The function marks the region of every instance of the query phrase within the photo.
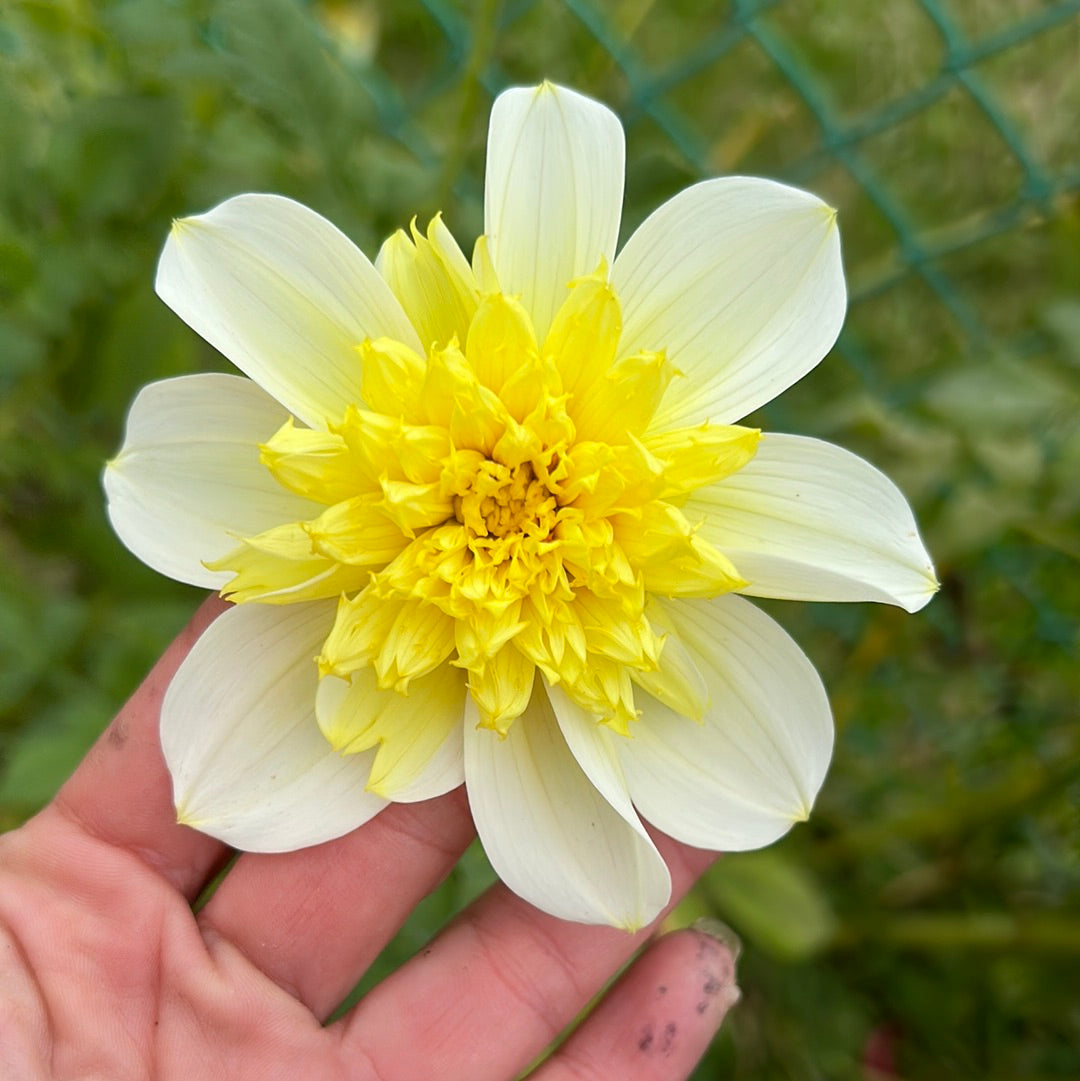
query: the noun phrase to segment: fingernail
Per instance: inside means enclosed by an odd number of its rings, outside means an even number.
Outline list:
[[[726,957],[720,951],[710,950],[702,944],[703,949],[699,949],[698,959],[702,966],[702,999],[697,1012],[704,1013],[711,1001],[719,1007],[714,1024],[718,1028],[729,1009],[739,1001],[741,993],[737,983],[737,962],[742,949],[741,939],[728,925],[713,917],[702,917],[691,923],[691,929],[718,943],[725,948]]]
[[[737,962],[742,952],[742,940],[731,927],[722,921],[714,917],[700,917],[691,924],[692,929],[707,935],[727,947],[732,957],[733,961]]]

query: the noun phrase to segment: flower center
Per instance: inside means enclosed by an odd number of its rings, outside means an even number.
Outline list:
[[[603,273],[575,281],[541,344],[527,313],[515,299],[496,292],[475,300],[465,332],[423,356],[390,338],[362,342],[360,400],[320,431],[286,423],[260,450],[261,460],[284,487],[324,509],[309,520],[284,523],[250,538],[210,567],[235,574],[225,592],[234,600],[278,604],[337,597],[338,613],[318,659],[319,675],[351,681],[370,668],[376,689],[407,694],[411,682],[463,671],[482,725],[502,731],[527,709],[537,672],[614,730],[626,734],[635,715],[634,685],[683,714],[700,714],[703,691],[675,660],[661,668],[665,633],[647,610],[649,594],[712,596],[745,584],[725,555],[699,536],[698,525],[680,510],[694,491],[733,473],[753,457],[757,431],[714,424],[652,432],[648,426],[673,371],[662,351],[618,355],[621,320],[618,301]]]
[[[512,467],[491,459],[486,459],[480,463],[467,491],[454,499],[454,512],[457,520],[466,526],[474,536],[504,538],[510,535],[520,534],[542,540],[549,539],[556,522],[557,503],[555,497],[544,483],[536,477],[532,464],[528,462]]]

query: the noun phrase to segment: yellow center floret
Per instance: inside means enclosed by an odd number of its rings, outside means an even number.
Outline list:
[[[693,491],[737,471],[755,454],[758,431],[716,424],[653,433],[649,423],[673,372],[663,352],[620,353],[621,312],[603,269],[572,284],[542,343],[521,303],[501,293],[464,288],[434,240],[414,234],[411,262],[397,259],[395,289],[417,328],[446,332],[425,358],[396,340],[369,340],[358,346],[358,401],[320,431],[289,422],[262,447],[262,461],[282,485],[326,508],[311,520],[287,523],[251,538],[211,567],[235,574],[224,593],[236,602],[284,603],[337,597],[337,618],[318,659],[320,674],[348,681],[373,675],[378,688],[408,694],[409,684],[449,665],[464,670],[483,725],[503,732],[527,707],[537,672],[614,730],[626,733],[635,715],[635,685],[686,715],[699,714],[704,706],[698,685],[671,649],[649,595],[711,596],[745,585],[726,557],[701,539],[679,508]]]
[[[468,527],[475,539],[486,537],[504,538],[517,535],[549,540],[555,525],[556,498],[553,492],[537,478],[529,462],[512,467],[498,461],[485,460],[480,465],[467,491],[454,497],[454,512],[457,520]]]

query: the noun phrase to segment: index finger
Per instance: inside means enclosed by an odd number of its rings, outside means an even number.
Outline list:
[[[160,747],[158,727],[162,699],[173,675],[202,632],[229,605],[214,596],[204,602],[98,740],[52,802],[39,816],[36,828],[46,828],[59,815],[92,836],[134,853],[192,899],[230,850],[222,843],[177,823],[170,778]]]

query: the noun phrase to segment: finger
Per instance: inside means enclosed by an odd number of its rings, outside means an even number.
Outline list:
[[[32,825],[35,830],[46,830],[74,821],[78,828],[100,840],[134,852],[190,898],[196,895],[229,851],[218,842],[177,823],[172,797],[171,781],[161,752],[158,731],[161,703],[172,676],[205,627],[228,606],[214,596],[203,603],[187,627],[176,638],[55,798]]]
[[[729,1009],[738,1001],[739,993],[735,980],[735,959],[729,947],[702,931],[688,930],[662,936],[635,962],[574,1034],[530,1077],[530,1081],[640,1081],[683,1081],[707,1049]]]
[[[565,922],[540,912],[498,884],[472,905],[422,952],[372,991],[343,1021],[342,1049],[346,1059],[368,1059],[375,1077],[426,1077],[437,1073],[442,1081],[503,1081],[525,1067],[556,1037],[628,957],[645,941],[656,924],[637,933]],[[674,904],[715,856],[656,835],[655,840],[672,872]]]
[[[445,796],[418,804],[392,804],[367,824],[340,839],[302,850],[276,855],[247,854],[241,857],[198,917],[210,950],[236,948],[264,973],[304,1003],[322,1019],[338,1005],[413,909],[450,871],[474,835],[463,786]]]

